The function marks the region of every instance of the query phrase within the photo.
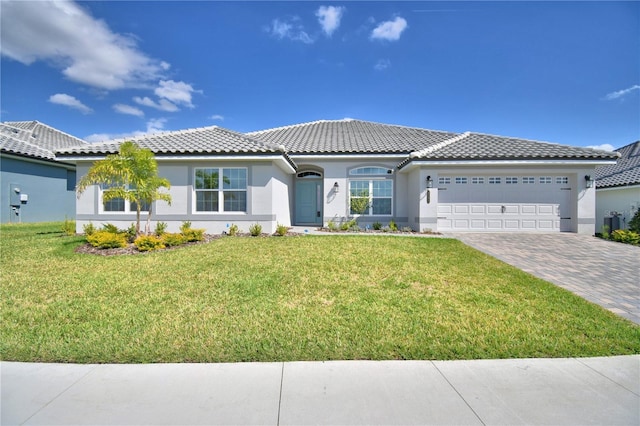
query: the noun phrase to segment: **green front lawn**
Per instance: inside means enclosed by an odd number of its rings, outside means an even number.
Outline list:
[[[0,352],[2,360],[96,363],[175,362],[207,362],[384,359],[450,359],[599,356],[640,353],[640,328],[560,288],[529,275],[466,246],[456,240],[384,236],[317,236],[254,238],[225,237],[205,244],[149,254],[108,257],[74,253],[83,238],[62,236],[59,224],[0,226],[1,272],[1,319]]]

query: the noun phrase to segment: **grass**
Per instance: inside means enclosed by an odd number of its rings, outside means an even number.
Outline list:
[[[95,363],[199,362],[382,359],[452,359],[603,356],[640,353],[640,327],[547,282],[531,276],[451,239],[338,236],[308,236],[288,238],[221,238],[210,243],[144,255],[108,257],[74,253],[83,238],[63,236],[60,224],[43,224],[3,225],[0,229],[2,327],[0,337],[0,355],[2,360]]]

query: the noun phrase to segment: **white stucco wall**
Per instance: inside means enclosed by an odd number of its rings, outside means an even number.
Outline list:
[[[621,229],[627,229],[627,225],[629,221],[640,207],[640,185],[634,185],[636,186],[596,189],[596,232],[601,232],[607,212],[616,212],[620,213],[620,225]]]
[[[290,225],[289,194],[289,185],[292,177],[272,161],[240,161],[218,160],[183,161],[164,161],[158,160],[158,174],[171,182],[169,192],[173,200],[170,205],[162,201],[154,202],[151,226],[152,230],[158,222],[167,222],[169,232],[177,232],[184,221],[190,221],[193,228],[203,228],[208,234],[219,234],[226,231],[231,224],[236,224],[242,232],[247,232],[252,224],[259,223],[265,233],[273,233],[278,222],[286,225]],[[195,197],[193,189],[194,171],[195,167],[246,167],[248,183],[247,192],[247,212],[196,212],[194,202]],[[93,186],[85,191],[76,203],[77,210],[76,231],[82,234],[84,225],[92,222],[97,228],[106,223],[111,223],[122,229],[129,227],[136,220],[135,213],[113,212],[102,212],[99,187]],[[83,176],[91,166],[91,162],[79,162],[77,169],[78,177]],[[144,212],[141,218],[141,227],[146,222],[147,216]]]

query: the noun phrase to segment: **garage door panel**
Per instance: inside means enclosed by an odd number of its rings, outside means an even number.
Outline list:
[[[444,204],[439,204],[437,208],[437,211],[438,215],[442,215],[451,214],[453,210],[453,209],[452,205]]]
[[[486,206],[482,205],[471,205],[470,208],[470,213],[473,214],[482,214],[482,215],[486,214]]]
[[[514,219],[508,219],[504,220],[504,229],[511,230],[519,230],[520,228],[520,220]]]
[[[527,215],[535,215],[537,211],[537,206],[535,205],[522,205],[521,208],[522,214]]]
[[[455,206],[454,204],[453,210],[454,214],[460,214],[465,215],[469,214],[469,207],[468,205],[464,205],[456,204]]]
[[[487,226],[486,221],[481,219],[472,219],[470,223],[470,228],[474,230],[484,230]]]
[[[464,229],[469,229],[469,220],[463,219],[455,219],[454,222],[454,229],[459,229],[457,230]]]
[[[487,205],[487,213],[490,214],[501,214],[502,212],[502,206],[498,205]]]
[[[502,220],[494,219],[489,219],[486,221],[487,225],[487,229],[490,230],[500,230],[503,228],[502,225]]]
[[[542,215],[551,215],[556,214],[557,209],[556,206],[552,205],[538,205],[538,207],[537,214]]]

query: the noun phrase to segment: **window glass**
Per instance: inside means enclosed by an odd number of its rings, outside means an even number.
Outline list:
[[[522,183],[525,184],[535,184],[535,178],[533,177],[523,177],[522,179]]]
[[[484,177],[472,177],[471,183],[474,184],[484,184]]]
[[[552,178],[548,176],[543,176],[539,177],[539,183],[542,184],[551,184],[552,182]]]
[[[196,191],[196,211],[214,212],[218,211],[218,191]]]
[[[449,177],[439,177],[438,184],[441,185],[450,184],[451,182],[451,178]]]
[[[391,174],[392,170],[387,168],[377,167],[362,167],[350,170],[349,175],[384,175]]]
[[[501,182],[501,177],[489,177],[489,184],[500,184]]]
[[[219,169],[215,168],[203,168],[201,169],[196,169],[195,174],[195,185],[196,189],[218,189],[218,183]]]
[[[455,179],[455,183],[458,184],[467,184],[467,177],[456,177]]]
[[[392,215],[393,180],[371,179],[373,180],[354,180],[349,182],[349,191],[350,197],[349,202],[350,210],[350,214],[377,215]],[[366,210],[363,212],[359,212],[359,206],[366,206]]]
[[[516,177],[506,177],[505,179],[505,183],[508,184],[517,184],[518,182],[518,178]]]
[[[247,169],[243,168],[197,168],[195,171],[195,179],[194,183],[196,196],[195,205],[196,212],[217,212],[221,211],[234,212],[245,212],[247,209]]]
[[[568,177],[556,177],[556,184],[568,184]]]

